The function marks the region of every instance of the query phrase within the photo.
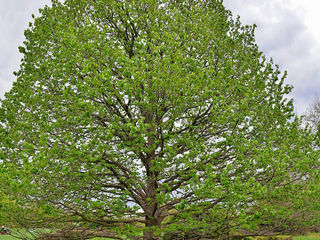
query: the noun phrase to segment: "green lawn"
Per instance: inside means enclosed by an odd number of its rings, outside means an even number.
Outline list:
[[[18,238],[16,238],[12,236],[8,235],[1,235],[0,233],[0,240],[21,240]],[[90,240],[110,240],[112,239],[104,238],[93,238]],[[11,230],[14,231],[14,230],[15,229]]]
[[[17,240],[20,238],[16,238],[8,234],[6,235],[1,235],[0,233],[0,240]],[[11,229],[11,231],[15,232],[15,229]]]
[[[13,237],[9,235],[0,235],[0,240],[20,240],[20,239]],[[110,240],[112,239],[104,238],[94,238],[92,239],[90,240]]]
[[[18,238],[15,238],[9,235],[0,235],[0,240],[18,240]],[[103,238],[94,238],[92,239],[90,240],[109,240],[111,239]]]
[[[15,238],[9,235],[0,235],[0,240],[17,240],[17,238]]]
[[[28,234],[25,230],[21,229],[10,228],[10,231],[14,234],[12,235],[21,236],[31,236],[29,232]],[[1,235],[0,233],[0,240],[16,240],[20,239],[21,240],[21,238],[16,238],[8,234],[6,235]],[[48,229],[42,229],[41,232],[47,232],[51,230]]]
[[[15,238],[9,235],[0,235],[0,240],[18,240],[18,238]],[[90,240],[109,240],[111,239],[103,238],[94,238],[92,239]]]
[[[320,233],[312,233],[305,236],[300,236],[294,237],[294,240],[320,240]]]

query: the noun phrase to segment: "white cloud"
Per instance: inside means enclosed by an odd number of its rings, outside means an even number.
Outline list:
[[[29,22],[32,20],[31,15],[33,14],[38,15],[38,9],[43,7],[51,1],[47,0],[0,0],[0,31],[2,36],[0,39],[0,97],[2,98],[5,92],[9,90],[14,80],[13,71],[18,70],[21,56],[18,51],[18,46],[21,45],[24,40],[24,31],[27,27]]]
[[[272,57],[275,63],[279,64],[282,70],[288,70],[288,74],[287,83],[294,84],[294,89],[291,95],[294,99],[296,110],[299,114],[304,112],[316,94],[320,95],[320,90],[319,86],[320,82],[320,30],[317,25],[320,21],[320,2],[317,0],[310,0],[306,1],[298,0],[235,0],[225,0],[224,2],[226,7],[232,10],[235,15],[240,15],[242,22],[246,24],[251,24],[256,23],[258,27],[256,33],[257,44],[267,57]]]

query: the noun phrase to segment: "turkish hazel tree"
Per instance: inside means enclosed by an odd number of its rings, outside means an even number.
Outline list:
[[[2,181],[6,183],[2,191],[8,202],[21,210],[7,212],[8,216],[15,214],[26,225],[36,224],[48,226],[46,221],[78,223],[104,230],[116,239],[133,238],[148,240],[179,237],[200,239],[229,238],[236,235],[252,235],[288,232],[317,220],[316,206],[319,202],[314,194],[317,189],[313,184],[317,176],[318,155],[313,146],[316,139],[308,129],[303,129],[294,114],[292,102],[284,97],[292,88],[284,84],[284,77],[272,62],[267,62],[254,41],[254,26],[244,26],[225,9],[221,1],[100,0],[67,0],[63,2],[53,1],[51,7],[46,7],[25,32],[26,40],[19,50],[23,55],[21,66],[12,90],[6,94],[1,106],[1,137]]]

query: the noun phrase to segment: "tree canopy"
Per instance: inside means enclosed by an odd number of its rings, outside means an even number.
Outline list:
[[[272,62],[268,62],[256,45],[254,35],[255,26],[242,25],[223,5],[222,1],[122,0],[66,0],[62,2],[53,0],[51,7],[45,7],[25,32],[26,42],[19,49],[23,56],[12,90],[6,94],[0,109],[0,141],[1,177],[4,184],[2,191],[9,205],[19,206],[21,217],[25,224],[46,224],[52,222],[85,224],[113,232],[116,239],[130,238],[159,239],[171,236],[192,236],[197,239],[228,238],[237,235],[267,234],[271,228],[275,233],[292,231],[305,224],[315,223],[318,218],[315,180],[316,182],[319,153],[314,147],[315,137],[310,130],[301,127],[301,120],[294,115],[292,101],[285,98],[292,88],[284,83],[285,77]],[[6,211],[6,214],[18,216],[16,212]]]

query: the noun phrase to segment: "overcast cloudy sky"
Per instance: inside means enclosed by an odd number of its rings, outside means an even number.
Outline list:
[[[248,24],[256,23],[258,27],[256,33],[256,40],[261,49],[268,58],[272,57],[275,63],[279,64],[282,70],[288,70],[287,83],[292,84],[294,88],[290,97],[293,97],[297,113],[302,114],[312,102],[315,95],[320,95],[320,0],[224,0],[225,6],[232,11],[234,15],[240,15],[242,22]]]
[[[256,39],[258,44],[267,57],[272,57],[275,63],[279,64],[282,70],[288,70],[288,74],[287,83],[294,85],[294,89],[291,95],[294,99],[297,113],[301,114],[312,101],[315,95],[320,95],[320,0],[224,0],[225,6],[232,11],[234,15],[240,15],[242,22],[248,24],[256,23],[258,27],[256,33]],[[14,80],[12,72],[19,69],[19,63],[21,56],[18,52],[18,46],[21,45],[24,39],[23,32],[31,18],[32,13],[37,14],[39,8],[50,2],[49,0],[0,0],[0,31],[1,35],[0,42],[0,98],[4,98],[4,93],[9,90]]]

